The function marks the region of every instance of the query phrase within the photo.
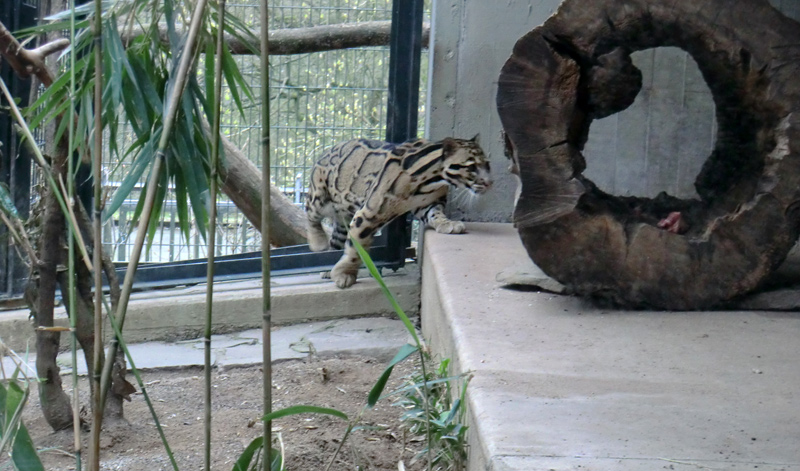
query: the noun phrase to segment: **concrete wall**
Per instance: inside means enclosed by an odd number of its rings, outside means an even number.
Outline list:
[[[496,185],[489,193],[476,202],[454,195],[448,209],[454,215],[468,220],[495,221],[510,221],[516,184],[508,171],[500,137],[500,125],[495,104],[498,76],[517,39],[546,20],[558,7],[560,0],[434,0],[427,131],[432,140],[452,136],[469,138],[478,133],[484,149],[490,157]],[[658,48],[633,54],[633,60],[643,73],[643,86],[634,104],[622,112],[593,123],[585,151],[587,166],[586,176],[610,193],[625,195],[654,196],[662,190],[679,197],[695,197],[694,179],[713,146],[716,129],[713,101],[694,60],[681,50],[674,48]],[[771,0],[772,4],[792,18],[800,20],[800,0]]]

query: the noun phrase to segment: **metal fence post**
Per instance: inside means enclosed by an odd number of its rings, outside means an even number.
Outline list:
[[[424,0],[394,0],[393,5],[390,50],[387,121],[387,141],[398,143],[417,137],[420,76]],[[404,265],[406,248],[410,242],[410,226],[407,215],[399,217],[389,224],[385,229],[392,258],[397,260],[397,268]]]

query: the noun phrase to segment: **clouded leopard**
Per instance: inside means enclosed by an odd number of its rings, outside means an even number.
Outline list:
[[[449,220],[443,212],[449,186],[466,188],[477,194],[483,194],[491,185],[489,162],[475,139],[469,140],[447,138],[437,143],[421,139],[395,144],[374,140],[356,139],[339,144],[328,150],[312,168],[306,207],[308,222],[308,239],[311,250],[345,249],[344,254],[329,274],[338,287],[345,288],[354,284],[361,261],[348,236],[353,237],[365,248],[369,247],[376,231],[396,217],[411,211],[424,224],[432,227],[441,233],[462,233],[466,230],[462,222]],[[321,223],[326,216],[332,220],[334,228],[329,241]]]

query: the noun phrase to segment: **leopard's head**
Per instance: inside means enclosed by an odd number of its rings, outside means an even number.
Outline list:
[[[476,194],[481,194],[487,191],[492,184],[489,161],[477,141],[477,135],[471,140],[452,138],[447,138],[442,141],[444,160],[443,178],[452,185],[468,189]]]

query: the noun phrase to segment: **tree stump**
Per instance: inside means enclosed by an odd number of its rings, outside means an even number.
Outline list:
[[[549,20],[520,39],[500,74],[497,98],[498,111],[506,133],[508,150],[520,174],[521,190],[513,218],[529,255],[545,272],[579,294],[607,300],[626,307],[684,310],[715,307],[754,289],[784,260],[800,232],[800,113],[800,25],[775,10],[764,0],[621,0],[566,0]],[[582,152],[592,120],[621,111],[632,103],[641,86],[641,72],[631,64],[630,52],[669,45],[686,50],[696,61],[714,98],[718,128],[715,146],[694,183],[700,199],[679,199],[663,193],[656,198],[620,197],[604,193],[582,174],[586,164]],[[663,221],[680,214],[680,225],[671,226]]]

